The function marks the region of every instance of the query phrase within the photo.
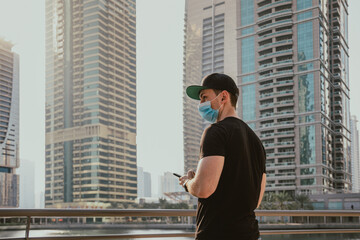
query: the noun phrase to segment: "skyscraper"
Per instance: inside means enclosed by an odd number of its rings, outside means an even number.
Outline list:
[[[21,159],[21,166],[19,169],[18,173],[20,176],[20,185],[19,192],[20,192],[19,196],[20,198],[19,203],[19,207],[22,208],[35,208],[35,188],[36,184],[35,179],[36,174],[35,173],[35,166],[34,162],[26,159]]]
[[[110,202],[117,203],[134,201],[137,195],[136,140],[136,23],[135,0],[96,0],[78,1],[64,0],[58,1],[46,0],[46,7],[46,188],[45,196],[47,208],[55,204],[83,202]]]
[[[178,178],[173,175],[174,174],[170,172],[166,172],[161,176],[159,176],[159,195],[160,197],[164,197],[165,196],[164,193],[185,192],[181,185],[179,185],[179,181]]]
[[[138,167],[137,174],[138,193],[138,198],[149,197],[151,197],[151,175],[149,172],[143,171],[143,169],[142,167]]]
[[[358,122],[357,117],[353,115],[350,122],[351,128],[351,156],[352,182],[352,192],[359,193],[360,191],[360,165],[359,144],[359,134],[358,125],[357,127]]]
[[[19,58],[18,54],[12,52],[12,44],[0,38],[0,208],[5,207],[19,207],[19,177],[16,173],[16,169],[20,166],[19,159]]]
[[[202,77],[212,72],[223,72],[231,76],[238,84],[240,91],[237,111],[239,116],[256,132],[261,139],[267,152],[267,192],[286,191],[291,194],[304,193],[349,192],[351,188],[350,151],[350,134],[348,56],[348,5],[346,0],[240,0],[226,1],[222,0],[204,1],[186,0],[185,20],[184,89],[191,84],[198,84]],[[204,125],[197,112],[197,102],[187,98],[184,90],[184,137],[185,171],[197,165],[201,133]]]

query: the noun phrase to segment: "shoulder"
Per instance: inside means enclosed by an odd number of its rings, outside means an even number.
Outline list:
[[[217,123],[215,123],[210,125],[204,130],[203,134],[202,139],[212,139],[223,140],[227,139],[228,134],[229,132],[227,128],[221,124]]]
[[[214,123],[209,126],[205,129],[205,133],[212,134],[226,134],[228,129],[228,127],[224,124],[221,122],[217,123]]]

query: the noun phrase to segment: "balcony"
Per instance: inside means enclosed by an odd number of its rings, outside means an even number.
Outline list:
[[[287,33],[292,33],[292,30],[288,29],[290,30],[285,30],[272,33],[267,34],[263,36],[260,36],[259,39],[264,39],[268,37],[272,37],[273,36],[282,34]]]
[[[342,106],[342,101],[334,101],[334,106]]]
[[[294,74],[293,70],[285,70],[287,71],[283,71],[272,73],[270,73],[259,76],[259,80],[263,80],[267,78],[277,77],[279,75],[292,75]]]
[[[333,38],[333,42],[339,42],[340,41],[340,37],[338,36],[334,36]]]
[[[286,85],[290,84],[289,85],[294,83],[294,81],[292,80],[285,80],[287,81],[282,81],[273,83],[263,84],[265,85],[260,85],[259,88],[261,89],[269,87],[277,86],[282,85]]]
[[[339,64],[334,64],[332,65],[333,69],[338,69],[340,72],[341,68],[341,65]]]
[[[338,17],[333,17],[332,20],[333,25],[336,26],[340,26],[340,22]]]
[[[260,33],[262,31],[267,30],[267,28],[269,28],[273,27],[277,25],[286,24],[292,24],[292,20],[291,19],[289,20],[277,21],[277,22],[266,24],[268,25],[261,26],[257,32]]]
[[[287,50],[279,51],[272,53],[261,55],[260,55],[258,59],[262,59],[272,56],[283,54],[288,53],[292,53],[293,51],[293,49],[289,49]]]
[[[267,133],[269,134],[264,134],[260,135],[260,138],[263,138],[272,137],[276,134],[272,133]]]
[[[273,127],[275,125],[272,123],[267,123],[269,124],[264,124],[260,125],[260,129],[261,128]]]
[[[334,28],[332,29],[334,33],[337,32],[341,31],[340,30],[340,29],[337,25],[336,27],[332,27]]]
[[[261,21],[274,16],[285,14],[292,14],[292,10],[290,9],[285,9],[287,10],[277,11],[279,12],[270,13],[258,18],[258,21]]]
[[[332,8],[331,14],[332,13],[334,17],[339,17],[340,15],[340,13],[339,8]]]
[[[292,2],[292,0],[285,0],[281,1],[278,1],[274,3],[268,4],[258,8],[257,11],[258,12],[259,12],[266,9],[270,7],[277,6],[285,3]]]
[[[343,115],[341,110],[338,110],[334,111],[334,114],[337,115],[341,115],[342,116]]]
[[[261,104],[260,106],[260,110],[261,109],[272,107],[274,106],[274,103],[269,103],[265,104]]]
[[[291,156],[289,155],[294,156],[295,154],[295,152],[291,151],[287,152],[281,152],[275,153],[275,156]]]
[[[284,60],[286,61],[281,61],[273,63],[264,64],[259,66],[260,69],[265,69],[263,68],[271,67],[282,64],[293,64],[293,61],[291,60]]]
[[[334,73],[333,76],[334,79],[341,79],[341,74],[339,73]]]
[[[269,103],[260,105],[260,109],[263,109],[276,106],[283,105],[289,105],[287,104],[293,105],[294,103],[294,101],[290,100],[288,101],[284,101],[272,103]]]
[[[293,125],[296,123],[293,121],[285,121],[283,122],[279,122],[274,124],[274,126],[280,126],[289,125]]]
[[[285,167],[287,168],[292,167],[292,168],[296,166],[294,162],[285,162],[283,163],[276,163],[266,164],[266,168],[274,168]],[[266,156],[275,156],[275,154],[269,154]]]
[[[275,143],[263,144],[265,148],[266,147],[271,147],[284,146],[288,146],[293,145],[296,143],[292,141],[290,142],[281,142]]]
[[[286,135],[295,135],[295,132],[293,131],[289,131],[287,132],[281,132],[275,133],[276,136],[280,136],[279,135],[281,136]]]
[[[334,97],[338,98],[342,98],[342,92],[341,91],[337,91],[333,93]]]

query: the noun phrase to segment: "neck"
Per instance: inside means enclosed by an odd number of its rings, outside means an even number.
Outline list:
[[[237,114],[235,109],[232,106],[228,107],[230,106],[225,107],[225,105],[223,110],[219,115],[217,121],[218,122],[219,122],[228,117],[234,117],[239,118]]]

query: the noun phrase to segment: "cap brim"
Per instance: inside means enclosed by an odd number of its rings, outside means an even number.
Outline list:
[[[194,85],[187,87],[186,92],[189,97],[196,100],[200,100],[199,95],[200,91],[204,89],[207,89],[207,87],[195,85]]]

